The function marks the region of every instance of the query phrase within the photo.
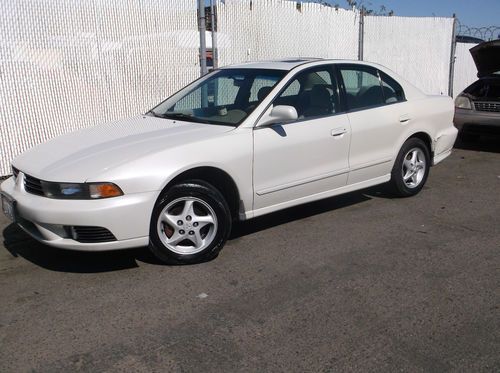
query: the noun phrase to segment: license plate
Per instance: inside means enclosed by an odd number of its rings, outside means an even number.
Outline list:
[[[1,200],[2,210],[5,215],[12,221],[15,222],[16,220],[16,212],[15,201],[11,198],[3,194],[1,194]]]

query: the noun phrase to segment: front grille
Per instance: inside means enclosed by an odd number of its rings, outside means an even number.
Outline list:
[[[42,196],[44,196],[44,194],[40,180],[31,176],[25,174],[24,177],[24,185],[26,192],[37,195]]]
[[[76,241],[83,243],[92,243],[107,242],[116,241],[115,236],[107,229],[103,227],[89,226],[74,226],[73,229],[74,234],[73,237]]]
[[[474,102],[474,104],[476,111],[496,112],[500,112],[500,102]]]

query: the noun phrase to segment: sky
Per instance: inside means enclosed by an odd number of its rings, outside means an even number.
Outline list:
[[[378,10],[382,4],[388,9],[394,11],[395,15],[404,16],[439,16],[450,17],[455,13],[461,23],[471,27],[500,26],[500,0],[363,0],[367,7]],[[328,0],[327,2],[340,5],[342,7],[346,7],[348,1],[342,0]]]

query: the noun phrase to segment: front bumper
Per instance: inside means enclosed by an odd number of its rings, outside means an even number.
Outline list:
[[[458,130],[462,130],[465,126],[469,127],[470,126],[500,127],[500,113],[492,112],[488,112],[472,110],[468,110],[456,108],[454,118],[454,125]]]
[[[29,234],[37,240],[48,245],[61,248],[85,251],[102,251],[144,246],[149,243],[149,227],[151,215],[155,202],[158,196],[158,192],[137,193],[112,198],[96,200],[62,200],[48,198],[27,193],[24,189],[24,174],[20,172],[15,182],[13,176],[0,184],[0,191],[16,201],[17,224]],[[117,240],[107,242],[96,242],[88,243],[80,242],[72,238],[64,227],[72,226],[87,227],[103,227],[110,231]]]

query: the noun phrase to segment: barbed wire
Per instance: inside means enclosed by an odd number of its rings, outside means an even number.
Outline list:
[[[457,31],[457,35],[464,36],[469,36],[485,40],[486,41],[500,39],[500,26],[475,27],[472,27],[462,24],[458,21]]]

